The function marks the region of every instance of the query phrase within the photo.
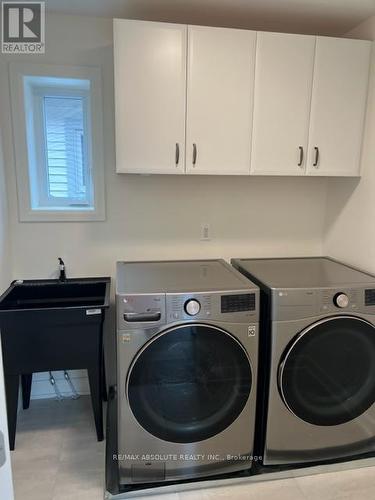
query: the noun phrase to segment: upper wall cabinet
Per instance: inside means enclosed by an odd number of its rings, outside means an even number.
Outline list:
[[[234,29],[188,26],[188,33],[187,117],[186,162],[186,172],[190,174],[250,174],[250,152],[252,129],[253,97],[255,58],[256,32]]]
[[[311,175],[354,176],[359,175],[360,159],[366,103],[370,59],[371,43],[367,41],[317,37],[312,98],[307,172]]]
[[[251,170],[251,174],[270,175],[305,175],[305,161],[308,142],[309,121],[314,62],[315,37],[308,36],[273,33],[258,33],[257,44],[257,58],[255,82],[254,117]]]
[[[117,172],[126,173],[274,175],[358,176],[366,105],[371,43],[366,41],[252,31],[127,20],[114,20],[114,42]]]
[[[126,20],[114,20],[115,103],[116,113],[116,158],[117,172],[126,173],[160,173],[171,174],[184,173],[185,117],[186,83],[186,39],[187,27],[175,24],[160,23]]]

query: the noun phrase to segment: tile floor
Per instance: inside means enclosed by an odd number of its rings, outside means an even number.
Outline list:
[[[90,401],[89,397],[82,397],[78,400],[68,399],[60,402],[53,399],[32,401],[29,409],[25,411],[20,410],[17,427],[16,440],[16,449],[11,454],[15,494],[15,500],[103,500],[105,443],[97,443]]]
[[[76,401],[66,400],[59,402],[52,400],[32,401],[30,409],[26,411],[20,410],[16,440],[16,449],[12,454],[12,460],[16,500],[102,500],[104,479],[104,443],[97,443],[89,398],[83,397]],[[228,486],[160,495],[147,496],[148,500],[315,500],[375,500],[375,466],[360,469],[273,481]]]

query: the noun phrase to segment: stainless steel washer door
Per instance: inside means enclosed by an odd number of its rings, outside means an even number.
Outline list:
[[[155,337],[139,352],[130,369],[127,381],[127,395],[130,407],[139,424],[151,434],[165,441],[180,443],[193,443],[207,439],[221,432],[232,424],[243,410],[251,392],[252,376],[250,361],[245,350],[238,340],[224,330],[213,326],[202,324],[186,324],[169,329]]]
[[[375,328],[368,322],[357,317],[342,316],[325,319],[307,328],[289,345],[284,354],[279,370],[279,388],[283,401],[291,412],[308,423],[320,426],[331,426],[343,424],[357,418],[369,409],[375,403]]]

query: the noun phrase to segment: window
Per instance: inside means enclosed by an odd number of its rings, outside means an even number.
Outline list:
[[[29,94],[33,118],[27,127],[27,134],[29,158],[35,157],[35,162],[29,161],[29,174],[31,178],[31,205],[34,210],[79,208],[93,210],[93,188],[89,156],[91,145],[90,131],[88,126],[89,118],[89,81],[74,82],[77,87],[79,83],[83,86],[87,86],[87,90],[82,89],[66,89],[66,84],[63,79],[56,80],[56,87],[43,87],[45,78],[24,76],[25,95]]]
[[[97,70],[82,68],[61,68],[15,64],[11,67],[13,115],[20,215],[20,220],[104,220],[103,154],[101,116],[100,75]],[[25,152],[20,152],[22,144],[26,144]]]

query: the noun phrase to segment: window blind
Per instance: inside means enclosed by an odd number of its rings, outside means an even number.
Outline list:
[[[85,122],[83,97],[44,96],[43,101],[44,112],[46,152],[46,172],[48,196],[52,198],[62,198],[70,200],[72,204],[77,203],[83,204],[88,203],[87,170],[87,163],[85,152]]]

